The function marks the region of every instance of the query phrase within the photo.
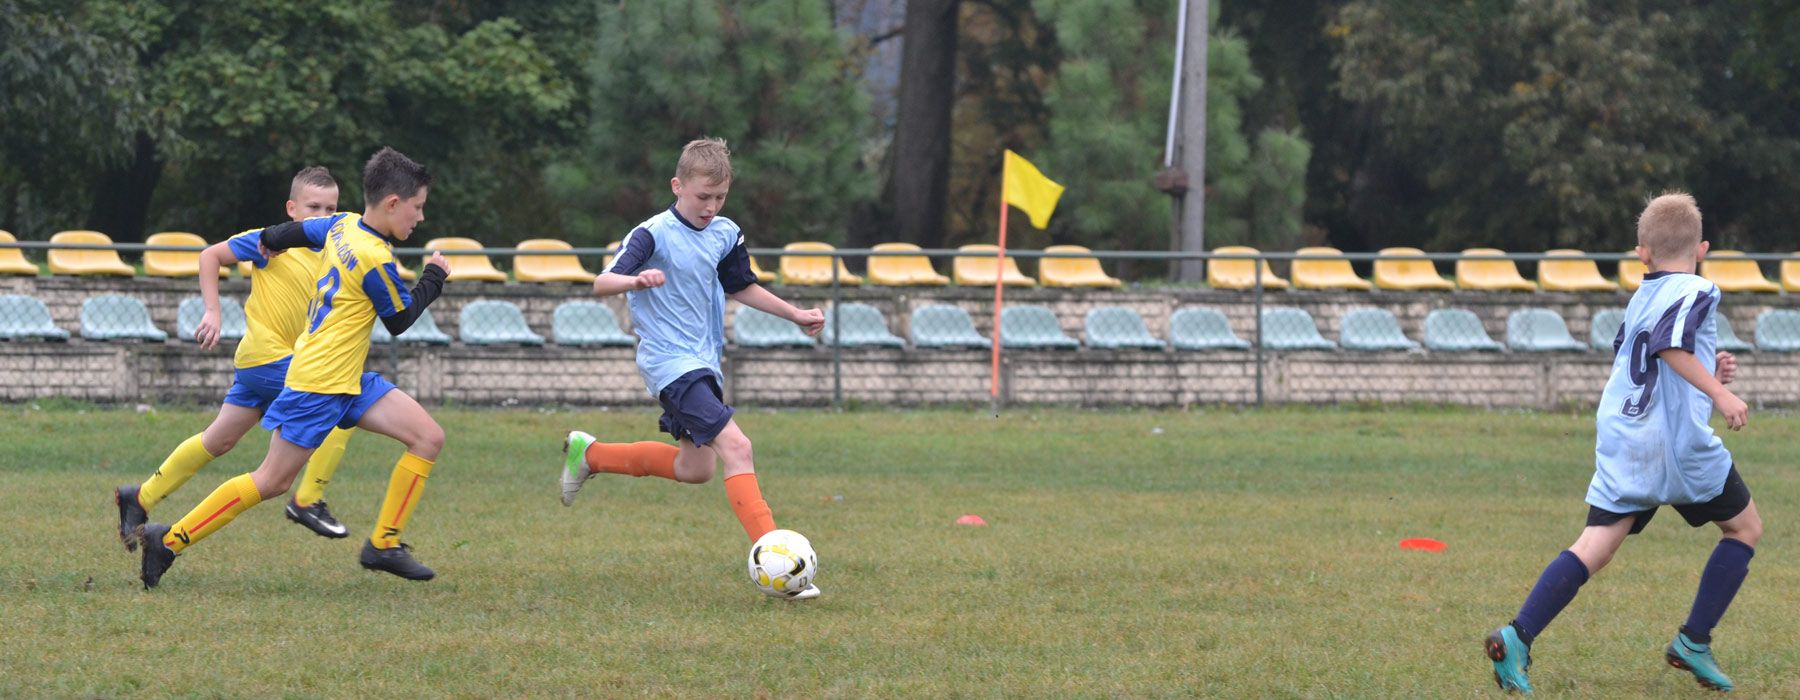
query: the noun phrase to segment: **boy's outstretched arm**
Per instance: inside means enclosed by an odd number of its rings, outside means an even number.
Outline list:
[[[230,241],[223,241],[207,247],[199,256],[200,277],[198,281],[205,311],[202,319],[195,331],[195,339],[202,349],[213,349],[219,340],[222,321],[218,290],[219,286],[219,271],[221,267],[237,263],[239,259],[231,249]]]
[[[604,272],[594,279],[594,295],[601,297],[612,296],[626,292],[661,287],[665,281],[664,273],[656,269],[646,269],[632,275],[621,274],[614,272]]]
[[[759,284],[751,284],[729,295],[733,299],[745,305],[787,320],[801,326],[808,335],[816,336],[822,331],[824,323],[823,313],[818,308],[802,310],[775,295]]]
[[[1708,371],[1693,353],[1676,348],[1669,348],[1658,353],[1658,357],[1679,376],[1712,399],[1715,407],[1726,419],[1729,428],[1734,431],[1742,429],[1747,422],[1748,407],[1745,403],[1724,387],[1722,383]]]

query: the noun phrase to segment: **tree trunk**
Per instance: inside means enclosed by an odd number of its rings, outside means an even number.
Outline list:
[[[88,222],[89,228],[108,235],[116,242],[140,242],[144,240],[149,205],[164,165],[155,155],[155,144],[147,133],[140,131],[137,135],[134,155],[131,161],[121,168],[110,169],[99,177]]]
[[[957,29],[960,0],[909,0],[906,7],[900,87],[896,118],[892,207],[898,239],[928,248],[938,247],[942,244],[951,151],[950,129],[954,94]]]

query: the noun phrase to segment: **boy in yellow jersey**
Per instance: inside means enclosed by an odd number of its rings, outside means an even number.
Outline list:
[[[260,244],[270,251],[319,248],[324,257],[307,317],[281,393],[266,411],[261,424],[273,432],[268,453],[257,470],[228,480],[173,526],[153,523],[143,525],[141,577],[146,589],[156,586],[178,554],[261,501],[285,493],[306,462],[334,428],[358,427],[402,441],[407,450],[394,468],[375,529],[360,553],[361,566],[415,580],[429,580],[435,573],[415,560],[400,539],[444,442],[444,431],[419,403],[378,374],[364,371],[372,324],[378,319],[396,336],[405,331],[440,294],[450,268],[440,253],[432,256],[410,294],[401,284],[391,245],[409,238],[422,216],[432,178],[424,167],[388,147],[371,156],[363,172],[365,214],[343,213],[262,228]]]
[[[245,307],[248,330],[235,351],[235,378],[214,421],[202,432],[183,441],[142,484],[120,486],[115,490],[120,536],[129,552],[137,548],[136,528],[147,521],[148,512],[208,463],[230,451],[257,422],[281,390],[295,343],[303,328],[321,258],[317,251],[303,249],[270,260],[259,248],[259,234],[253,230],[212,246],[201,253],[200,288],[206,311],[194,337],[204,350],[215,347],[219,339],[220,321],[218,268],[244,260],[254,263],[251,294]],[[331,433],[309,464],[307,482],[288,506],[289,517],[325,537],[344,538],[349,532],[330,515],[321,490],[339,464],[350,433],[344,430]],[[325,167],[314,166],[300,170],[292,179],[286,211],[293,222],[337,212],[339,186]]]

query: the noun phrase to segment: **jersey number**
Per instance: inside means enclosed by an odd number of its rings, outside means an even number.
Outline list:
[[[325,275],[318,280],[316,294],[309,306],[308,315],[310,320],[308,330],[309,334],[317,330],[332,309],[333,299],[340,287],[341,277],[338,269],[333,265]]]
[[[1631,418],[1639,417],[1648,409],[1661,364],[1645,352],[1652,336],[1647,330],[1637,333],[1632,339],[1629,360],[1629,378],[1634,386],[1641,387],[1641,391],[1635,396],[1627,398],[1622,407],[1622,415]]]

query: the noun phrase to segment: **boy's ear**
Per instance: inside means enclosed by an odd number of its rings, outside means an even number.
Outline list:
[[[1635,252],[1639,260],[1647,267],[1653,267],[1653,263],[1648,249],[1645,246],[1639,245],[1635,247]]]
[[[1709,241],[1702,240],[1696,247],[1696,253],[1695,257],[1696,261],[1704,259],[1710,248],[1710,244]]]
[[[290,219],[294,218],[298,204],[293,200],[291,199],[286,201],[285,210]]]
[[[679,196],[682,184],[679,177],[672,177],[670,182],[671,192]]]

